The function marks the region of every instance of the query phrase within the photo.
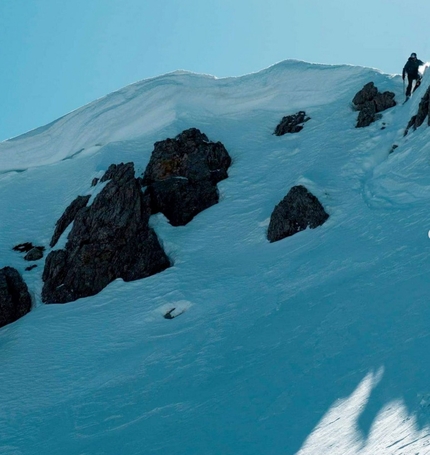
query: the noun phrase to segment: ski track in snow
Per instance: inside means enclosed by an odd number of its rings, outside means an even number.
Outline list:
[[[429,197],[429,128],[425,125],[403,137],[403,131],[430,81],[428,74],[411,101],[384,112],[382,119],[364,129],[354,129],[357,115],[350,106],[354,94],[371,80],[380,91],[393,90],[402,101],[402,79],[368,68],[320,65],[288,60],[250,76],[222,79],[180,71],[134,84],[75,111],[46,126],[0,144],[0,267],[14,266],[22,273],[36,302],[31,313],[0,331],[0,453],[5,455],[62,454],[68,455],[209,454],[279,455],[348,454],[430,454],[429,320],[428,233],[430,228]],[[228,179],[219,183],[220,201],[183,227],[171,227],[162,215],[152,216],[151,223],[175,265],[161,274],[127,284],[118,279],[97,295],[61,306],[40,303],[42,260],[32,272],[12,246],[25,241],[47,246],[58,218],[76,195],[95,194],[91,179],[101,176],[111,163],[134,161],[137,175],[144,171],[155,141],[175,136],[190,126],[200,128],[211,140],[223,142],[233,159]],[[272,210],[294,184],[303,184],[318,197],[331,216],[323,226],[270,245],[265,238]],[[304,109],[311,119],[300,133],[278,137],[271,134],[282,117]],[[173,308],[184,313],[172,320],[164,320],[163,314]],[[65,244],[66,232],[56,248]]]

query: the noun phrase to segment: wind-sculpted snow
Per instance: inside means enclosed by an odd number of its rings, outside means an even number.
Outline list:
[[[65,454],[117,455],[164,454],[329,455],[423,455],[430,451],[430,394],[428,356],[430,349],[429,213],[428,206],[429,127],[424,124],[404,137],[404,131],[430,81],[428,77],[407,103],[383,112],[382,118],[366,128],[355,129],[356,115],[350,104],[354,94],[370,80],[382,91],[391,91],[402,99],[402,79],[367,68],[320,65],[289,61],[241,78],[220,79],[181,72],[140,82],[73,112],[48,127],[0,145],[0,249],[1,267],[12,266],[22,273],[37,306],[24,317],[0,330],[0,453],[7,455]],[[48,245],[56,222],[77,195],[91,195],[88,207],[95,202],[101,183],[91,188],[92,179],[101,177],[112,163],[134,161],[137,176],[145,171],[154,143],[192,127],[223,143],[233,159],[228,178],[218,183],[220,202],[199,214],[186,226],[172,227],[161,213],[149,219],[174,265],[159,274],[128,283],[117,278],[98,294],[62,306],[41,304],[42,265],[27,273],[24,259],[11,250],[12,246],[30,240],[38,245]],[[319,229],[307,229],[276,243],[267,243],[266,234],[272,209],[287,190],[301,184],[318,198],[330,217]],[[303,111],[311,118],[300,133],[278,137],[271,133],[285,113]],[[169,320],[162,317],[174,307],[180,316]],[[63,248],[69,225],[54,248]]]
[[[387,208],[392,207],[409,208],[428,203],[430,196],[430,184],[426,170],[430,164],[428,155],[429,151],[430,133],[430,128],[423,128],[420,130],[412,131],[405,137],[399,138],[403,129],[399,129],[397,138],[393,136],[393,142],[399,145],[389,154],[388,159],[383,160],[372,170],[372,174],[365,185],[364,197],[368,204],[375,208]],[[426,83],[418,90],[410,102],[412,106],[406,110],[407,103],[403,108],[404,112],[397,114],[400,118],[396,120],[397,125],[404,125],[404,118],[416,110],[430,80],[427,76],[423,79]],[[386,139],[383,134],[382,140]]]
[[[303,95],[308,96],[312,94],[314,106],[325,104],[328,98],[335,99],[336,93],[326,93],[327,84],[322,74],[331,68],[329,67],[290,62],[285,63],[268,69],[259,74],[236,78],[217,79],[210,76],[204,76],[183,72],[174,73],[137,83],[113,93],[71,113],[48,125],[14,139],[0,143],[0,172],[21,169],[55,163],[90,147],[97,145],[140,137],[155,131],[162,131],[178,118],[189,115],[214,116],[236,116],[248,111],[263,109],[279,109],[284,106],[287,100],[285,91],[289,93],[288,103],[291,108],[301,105]],[[338,83],[339,90],[347,84],[342,80],[364,71],[360,68],[348,67],[339,67],[338,72],[334,72],[329,84]],[[285,81],[286,69],[290,75]],[[303,78],[303,72],[307,73],[307,78]],[[303,81],[310,85],[304,87]],[[305,72],[309,68],[313,70]]]

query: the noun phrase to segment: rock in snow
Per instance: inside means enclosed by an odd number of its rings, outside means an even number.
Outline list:
[[[428,118],[428,124],[430,127],[430,86],[426,91],[420,102],[418,109],[417,114],[412,117],[409,122],[405,133],[406,135],[411,126],[414,130],[423,124],[426,118]]]
[[[25,255],[24,259],[28,261],[35,261],[40,259],[44,257],[43,256],[44,247],[34,247]]]
[[[13,250],[16,251],[23,253],[27,253],[24,257],[25,260],[30,261],[35,261],[40,259],[43,258],[45,247],[43,246],[35,246],[30,242],[26,242],[17,245],[13,247]]]
[[[85,196],[78,196],[67,208],[56,224],[55,230],[52,238],[50,244],[53,248],[63,233],[67,228],[73,221],[78,213],[82,208],[86,206],[90,198],[90,194]]]
[[[134,163],[111,165],[101,180],[109,181],[90,206],[80,208],[75,215],[73,227],[69,235],[65,249],[53,251],[47,256],[43,277],[44,284],[42,292],[42,300],[47,303],[63,303],[96,294],[111,282],[118,278],[129,281],[146,277],[162,271],[171,265],[167,256],[163,250],[153,229],[149,227],[148,222],[151,213],[148,198],[143,195],[139,181],[134,177]]]
[[[152,213],[162,212],[173,226],[186,225],[196,215],[205,209],[217,203],[219,199],[217,183],[228,177],[227,170],[231,163],[231,159],[227,151],[222,143],[209,141],[206,135],[195,128],[184,131],[173,139],[168,139],[155,143],[151,157],[143,177],[142,184],[147,187],[146,194],[150,196]]]
[[[55,245],[67,226],[74,221],[65,249],[53,251],[48,255],[43,274],[42,300],[47,303],[63,303],[96,294],[117,277],[130,282],[162,271],[171,265],[154,232],[147,224],[152,213],[162,212],[174,226],[186,224],[199,212],[218,202],[217,182],[226,178],[231,159],[221,142],[210,142],[206,136],[196,129],[188,129],[175,138],[157,142],[142,180],[134,178],[134,163],[111,165],[100,182],[108,182],[91,205],[87,207],[90,196],[79,196],[71,203],[57,223],[50,245]],[[148,187],[142,192],[141,184]]]
[[[0,327],[15,321],[29,312],[31,308],[31,298],[26,285],[18,271],[11,267],[6,267],[0,270]]]
[[[293,115],[284,116],[281,121],[277,126],[274,133],[277,137],[288,133],[297,133],[303,129],[303,123],[307,122],[311,118],[306,115],[305,111],[300,111]]]
[[[366,127],[379,118],[378,113],[396,105],[394,98],[395,94],[392,92],[387,91],[381,94],[372,82],[368,82],[359,92],[357,92],[352,101],[359,113],[356,127]]]
[[[267,237],[270,242],[274,242],[295,234],[300,231],[304,230],[308,227],[313,229],[321,225],[327,220],[329,216],[325,211],[319,200],[303,186],[299,185],[293,187],[279,204],[277,205],[272,213],[267,234]]]

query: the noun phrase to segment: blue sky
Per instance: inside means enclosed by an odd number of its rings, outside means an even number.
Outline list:
[[[279,61],[291,58],[320,63],[339,64],[343,63],[374,67],[389,73],[399,73],[410,53],[415,51],[424,62],[430,60],[430,46],[427,33],[430,14],[430,1],[418,0],[411,5],[401,0],[231,0],[0,0],[0,45],[2,99],[0,105],[0,140],[15,136],[47,123],[97,98],[131,83],[178,69],[223,76],[236,76],[257,71]]]

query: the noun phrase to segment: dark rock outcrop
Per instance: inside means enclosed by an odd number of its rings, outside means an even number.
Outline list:
[[[50,243],[50,248],[54,247],[63,233],[67,228],[73,221],[80,210],[86,206],[91,196],[87,195],[85,196],[78,196],[66,209],[63,214],[57,222],[55,228],[55,230]]]
[[[11,267],[6,267],[0,270],[0,327],[15,321],[29,312],[31,308],[31,298],[26,285],[18,271]]]
[[[139,181],[134,176],[134,163],[111,165],[101,180],[108,182],[89,207],[83,207],[75,214],[73,226],[68,236],[68,241],[64,249],[53,251],[47,256],[43,277],[44,284],[42,292],[42,300],[47,303],[63,303],[96,294],[115,279],[121,278],[125,281],[140,279],[162,271],[171,265],[159,242],[155,232],[147,225],[151,214],[149,199],[143,195]]]
[[[405,136],[411,127],[415,130],[424,123],[425,119],[428,118],[428,124],[430,127],[430,85],[421,100],[419,105],[417,114],[412,117],[409,122],[406,129]]]
[[[373,100],[377,94],[378,90],[375,86],[373,82],[369,82],[358,92],[357,92],[352,101],[355,106],[359,109],[366,103]]]
[[[28,252],[33,248],[34,248],[33,244],[30,242],[26,242],[14,246],[12,250],[24,253],[22,252]]]
[[[151,157],[142,179],[142,185],[147,187],[145,194],[150,197],[152,213],[162,212],[173,226],[186,225],[195,216],[202,211],[218,202],[219,198],[217,183],[228,177],[227,170],[231,163],[231,158],[222,143],[209,141],[206,135],[195,128],[184,131],[173,139],[168,139],[155,143]]]
[[[44,257],[43,256],[44,247],[34,247],[25,255],[24,259],[28,261],[35,261],[40,259]]]
[[[393,144],[389,152],[390,154],[394,152],[395,150],[396,148],[397,150],[398,146],[397,144]]]
[[[25,260],[30,261],[35,261],[41,259],[43,256],[43,252],[45,251],[45,247],[43,246],[35,246],[30,242],[24,242],[26,243],[19,244],[13,247],[13,250],[16,251],[23,253],[27,253],[24,257]]]
[[[162,181],[155,182],[147,187],[146,194],[150,196],[152,211],[154,213],[162,212],[173,226],[178,226],[185,225],[195,217],[200,212],[218,203],[219,197],[217,186],[206,180],[198,181],[191,181],[186,179],[176,178],[170,178]]]
[[[272,213],[267,233],[267,237],[270,242],[274,242],[295,234],[300,231],[304,230],[308,227],[313,229],[321,225],[327,220],[329,216],[325,211],[319,200],[303,186],[299,185],[293,187],[279,204],[277,205]]]
[[[373,82],[369,82],[358,92],[357,92],[352,101],[357,110],[360,111],[358,116],[356,128],[364,127],[369,125],[381,117],[379,113],[389,108],[393,107],[397,104],[394,99],[395,95],[393,92],[386,91],[382,93],[379,93]]]
[[[394,101],[395,96],[394,92],[386,91],[385,92],[377,94],[374,99],[373,102],[375,105],[376,112],[378,113],[393,107],[397,105],[396,104],[395,99]]]
[[[297,133],[303,129],[303,124],[309,120],[310,120],[310,117],[307,117],[305,111],[300,111],[295,114],[286,116],[283,117],[281,121],[277,126],[274,132],[275,136],[280,136],[289,133]]]
[[[364,105],[361,109],[358,116],[357,121],[356,128],[364,127],[368,126],[372,123],[379,119],[380,117],[376,115],[376,111],[375,106],[372,102],[369,102]]]

